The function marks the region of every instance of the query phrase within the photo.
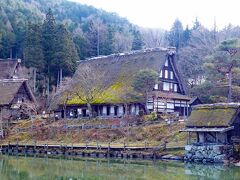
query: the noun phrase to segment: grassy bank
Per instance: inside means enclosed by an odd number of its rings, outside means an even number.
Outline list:
[[[155,124],[147,125],[139,125],[133,127],[129,126],[111,129],[97,129],[93,128],[87,129],[81,129],[80,126],[91,125],[116,125],[120,123],[120,120],[115,119],[111,120],[68,120],[50,121],[42,119],[38,119],[33,121],[25,120],[20,121],[14,124],[9,128],[8,135],[3,139],[1,141],[2,144],[11,143],[27,144],[31,144],[35,142],[38,144],[49,144],[82,145],[92,145],[96,146],[96,144],[103,146],[108,146],[110,142],[110,144],[117,147],[126,145],[127,146],[158,146],[163,144],[167,141],[167,147],[184,146],[186,141],[186,133],[179,133],[180,129],[184,128],[184,123],[174,123],[169,125],[164,123]]]

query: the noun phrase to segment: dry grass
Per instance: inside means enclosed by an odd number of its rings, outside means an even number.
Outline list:
[[[8,136],[4,140],[0,140],[2,144],[11,143],[34,144],[35,140],[39,144],[49,144],[80,145],[87,145],[85,144],[96,146],[97,143],[102,146],[108,146],[109,141],[112,146],[119,147],[123,147],[124,145],[142,147],[146,144],[149,146],[157,146],[161,145],[165,142],[168,142],[168,147],[180,146],[184,146],[186,141],[186,133],[179,133],[180,129],[184,128],[185,124],[175,123],[170,125],[162,124],[150,125],[146,126],[128,127],[121,128],[115,129],[101,129],[71,130],[67,130],[62,127],[66,121],[59,121],[50,123],[46,123],[45,120],[41,120],[40,119],[33,121],[34,129],[32,129],[32,122],[24,120],[19,122],[12,126]],[[90,123],[96,124],[101,123],[116,123],[115,121],[107,122],[107,120],[100,120],[86,121],[85,119],[84,123]],[[76,121],[68,121],[69,124],[74,125],[74,122],[77,122],[77,125],[84,122]],[[19,128],[25,128],[25,130],[19,133]]]

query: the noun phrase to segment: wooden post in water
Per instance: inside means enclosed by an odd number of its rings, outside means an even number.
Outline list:
[[[27,152],[27,141],[25,141],[25,155]]]
[[[88,142],[86,141],[85,149],[87,150],[88,146]]]
[[[145,140],[144,144],[145,152],[147,148],[147,142]]]
[[[9,152],[10,146],[10,141],[8,141],[8,147],[7,152]]]

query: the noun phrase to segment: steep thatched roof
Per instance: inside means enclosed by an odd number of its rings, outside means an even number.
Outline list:
[[[231,125],[236,119],[238,116],[240,104],[236,103],[215,103],[217,104],[212,104],[198,105],[194,107],[190,117],[189,117],[188,121],[186,125],[188,127],[227,127]]]
[[[87,66],[93,67],[93,69],[104,72],[109,81],[110,87],[102,93],[103,94],[94,100],[93,104],[129,103],[130,102],[139,102],[143,101],[142,96],[133,90],[132,86],[134,75],[143,69],[151,69],[160,72],[167,58],[171,59],[172,66],[176,68],[175,59],[175,48],[153,48],[155,49],[150,49],[135,51],[128,53],[123,53],[115,54],[107,56],[102,56],[88,59],[84,61],[80,61],[76,72],[73,78],[73,81],[78,78],[77,74],[83,70]],[[179,87],[181,91],[184,95],[185,91],[178,70],[174,68],[177,80],[180,82]],[[77,96],[73,96],[71,100],[68,101],[68,104],[85,104]],[[185,96],[175,93],[170,93],[176,96],[178,96],[184,99],[190,100],[189,97]],[[62,104],[63,100],[61,100],[62,95],[57,99],[57,104]],[[127,96],[125,94],[131,94],[131,97],[127,98],[122,98]],[[56,104],[56,99],[51,102]]]
[[[0,79],[7,79],[12,78],[13,75],[16,68],[19,63],[19,61],[18,60],[8,59],[0,59]]]
[[[27,84],[26,80],[1,80],[0,83],[0,95],[1,93],[0,100],[0,105],[7,105],[11,104],[12,101],[18,92],[21,87],[24,86],[28,94],[28,95],[33,102],[36,103],[36,102],[35,98],[30,89],[28,85]]]

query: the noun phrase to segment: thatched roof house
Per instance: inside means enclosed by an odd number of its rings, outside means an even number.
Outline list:
[[[14,100],[21,101],[27,101],[25,100],[31,101],[36,103],[36,100],[28,84],[27,85],[27,80],[23,79],[16,79],[14,80],[0,80],[0,94],[3,94],[0,99],[0,106],[11,105],[14,103]],[[26,98],[24,99],[19,99],[21,98]],[[21,96],[20,94],[21,92]]]
[[[197,141],[202,143],[213,142],[215,143],[220,142],[224,143],[231,142],[233,137],[240,137],[240,103],[217,103],[215,104],[210,104],[198,105],[194,107],[192,112],[186,124],[186,128],[182,131],[188,132],[192,132],[197,133],[198,139]]]
[[[7,79],[16,78],[18,77],[18,73],[20,69],[20,65],[21,61],[20,59],[0,59],[0,79]]]
[[[186,128],[181,132],[188,132],[188,145],[184,147],[186,151],[185,155],[185,159],[188,161],[218,162],[223,162],[230,158],[234,154],[233,147],[233,143],[240,142],[240,103],[218,103],[216,104],[208,104],[195,106],[186,124]],[[192,133],[195,136],[191,136]]]
[[[23,79],[24,75],[25,76],[24,72],[24,68],[21,67],[21,60],[19,59],[0,59],[0,95],[1,93],[0,100],[0,118],[7,121],[16,119],[23,115],[22,110],[23,104],[26,108],[26,106],[35,105],[36,107],[37,103],[33,94],[27,82],[27,79]]]
[[[32,108],[32,107],[37,105],[36,99],[35,98],[30,88],[27,83],[27,80],[23,79],[6,79],[4,80],[0,80],[0,94],[3,94],[2,95],[0,99],[0,104],[1,118],[8,121],[10,120],[14,120],[17,118],[25,117],[28,115],[23,110],[22,108]]]
[[[92,58],[80,62],[76,72],[73,78],[73,81],[79,80],[78,72],[84,71],[85,67],[89,67],[95,71],[91,73],[97,73],[99,72],[105,74],[105,80],[107,79],[109,87],[103,91],[101,95],[97,97],[93,100],[94,109],[98,115],[102,115],[106,114],[109,115],[113,114],[118,116],[118,115],[126,112],[122,104],[129,104],[130,114],[138,114],[139,110],[143,101],[142,95],[134,91],[132,85],[134,77],[141,69],[152,69],[159,73],[159,83],[153,87],[153,91],[149,92],[149,100],[148,107],[150,111],[154,111],[161,112],[165,111],[170,112],[178,112],[181,114],[187,114],[187,102],[192,99],[188,96],[187,97],[184,84],[175,61],[175,48],[155,48],[153,49],[149,49],[127,53],[122,53]],[[84,116],[86,112],[83,107],[86,104],[77,96],[73,96],[67,101],[67,105],[72,107],[68,109],[68,114],[74,114],[75,117],[84,110]],[[59,105],[60,109],[64,101],[64,93],[52,102]]]

